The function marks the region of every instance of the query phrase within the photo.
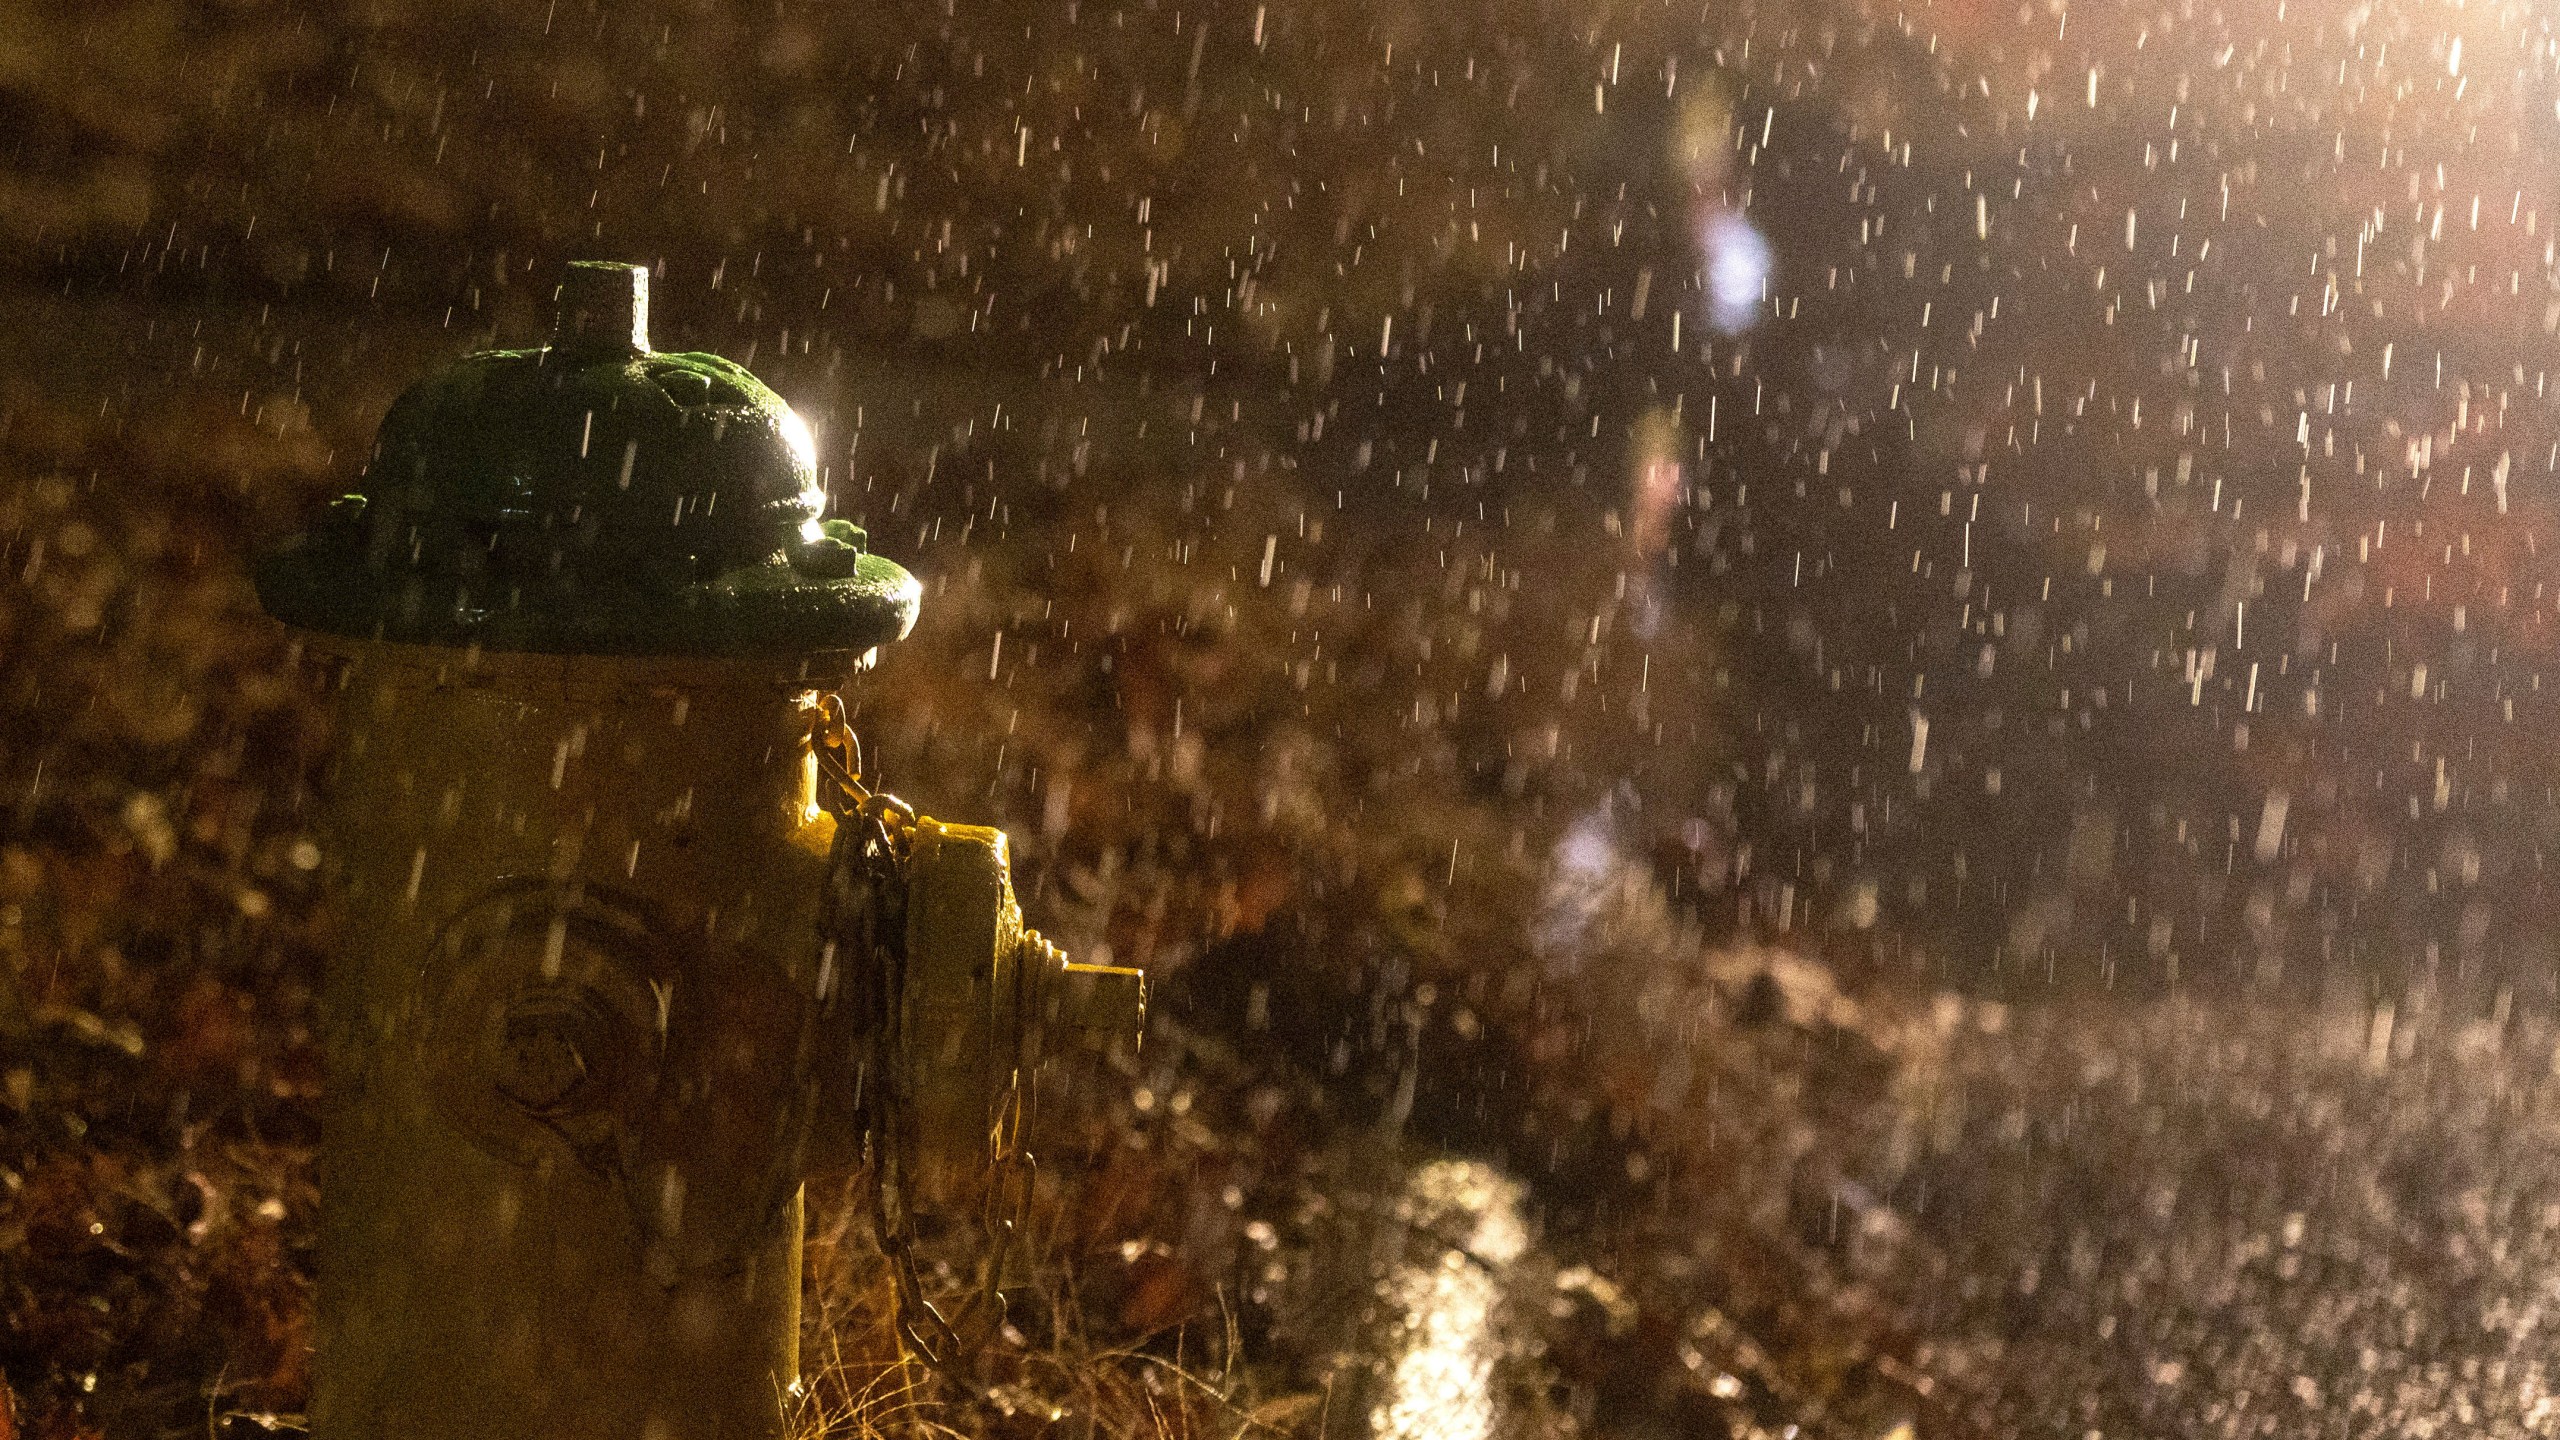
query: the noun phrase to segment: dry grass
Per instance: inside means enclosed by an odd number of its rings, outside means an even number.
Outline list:
[[[1028,1300],[1017,1297],[1012,1310],[1045,1319],[1026,1330],[1010,1321],[984,1341],[968,1377],[938,1372],[898,1343],[895,1287],[888,1263],[873,1244],[857,1204],[837,1202],[814,1228],[808,1251],[803,1388],[792,1411],[791,1440],[887,1440],[1053,1434],[1109,1440],[1198,1440],[1303,1434],[1321,1414],[1321,1395],[1268,1393],[1244,1358],[1231,1311],[1187,1316],[1150,1334],[1102,1334],[1078,1299],[1072,1270],[1053,1256],[1040,1266]]]
[[[1325,1411],[1319,1362],[1274,1335],[1270,1321],[1289,1302],[1255,1286],[1272,1255],[1247,1237],[1313,1205],[1305,1160],[1326,1134],[1306,1089],[1274,1090],[1221,1047],[1159,1014],[1144,1053],[1047,1073],[1019,1285],[1008,1290],[1002,1316],[970,1306],[969,1261],[981,1252],[971,1232],[953,1232],[915,1252],[920,1285],[976,1346],[963,1374],[937,1371],[900,1342],[895,1274],[876,1243],[862,1174],[813,1179],[803,1287],[803,1386],[792,1410],[792,1440],[1056,1435],[1088,1440],[1220,1440],[1318,1433]]]

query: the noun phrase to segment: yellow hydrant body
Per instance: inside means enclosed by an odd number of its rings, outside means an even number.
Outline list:
[[[800,1216],[795,1156],[777,1136],[795,1110],[791,1011],[763,1000],[813,986],[826,819],[807,811],[799,742],[808,730],[797,669],[716,661],[469,654],[409,645],[361,644],[346,659],[337,829],[347,947],[324,998],[333,1066],[324,1186],[318,1433],[385,1440],[771,1437],[796,1381]]]

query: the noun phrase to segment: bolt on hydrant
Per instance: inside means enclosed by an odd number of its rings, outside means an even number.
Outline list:
[[[323,1136],[315,1432],[325,1440],[682,1440],[779,1435],[797,1383],[802,1180],[817,1153],[868,1153],[885,1233],[919,1210],[985,1193],[1021,1126],[1042,1049],[1137,1034],[1145,1000],[1137,971],[1074,965],[1021,922],[1001,832],[933,821],[867,789],[837,688],[914,624],[920,587],[848,522],[824,518],[809,429],[773,391],[727,359],[648,348],[645,270],[585,262],[569,267],[550,344],[471,355],[409,390],[386,416],[362,490],[258,569],[261,602],[297,632],[342,716],[326,826],[341,936],[322,989],[329,1090]]]

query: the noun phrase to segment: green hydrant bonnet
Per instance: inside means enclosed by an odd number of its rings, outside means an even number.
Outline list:
[[[647,271],[629,265],[573,263],[562,287],[559,332],[547,347],[474,353],[412,387],[385,416],[361,492],[340,498],[312,530],[259,563],[254,580],[263,607],[291,625],[352,638],[533,653],[761,658],[863,651],[905,636],[916,616],[920,589],[905,569],[869,552],[861,529],[824,516],[810,430],[779,396],[742,367],[713,354],[651,352],[646,337]]]

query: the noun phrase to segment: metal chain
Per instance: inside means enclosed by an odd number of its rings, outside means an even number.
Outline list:
[[[903,1341],[936,1371],[974,1395],[985,1390],[969,1365],[978,1349],[924,1292],[913,1213],[906,1199],[906,1180],[913,1163],[902,1126],[892,1123],[892,1108],[902,1103],[903,1008],[897,1001],[906,980],[905,909],[916,815],[901,799],[871,790],[863,779],[860,748],[840,695],[826,694],[815,704],[808,744],[820,774],[818,803],[838,821],[830,879],[828,933],[841,944],[853,940],[858,950],[838,962],[871,979],[857,990],[868,998],[869,1013],[853,1017],[863,1033],[861,1067],[876,1098],[865,1109],[864,1148],[871,1162],[868,1196],[876,1242],[891,1268],[898,1293],[896,1322]],[[1021,1241],[1033,1188],[1032,1159],[1021,1141],[1030,1097],[1024,1070],[1017,1065],[990,1125],[986,1160],[989,1179],[978,1222],[987,1238],[980,1281],[959,1312],[963,1319],[985,1307],[1002,1314],[1000,1287],[1011,1251]]]

